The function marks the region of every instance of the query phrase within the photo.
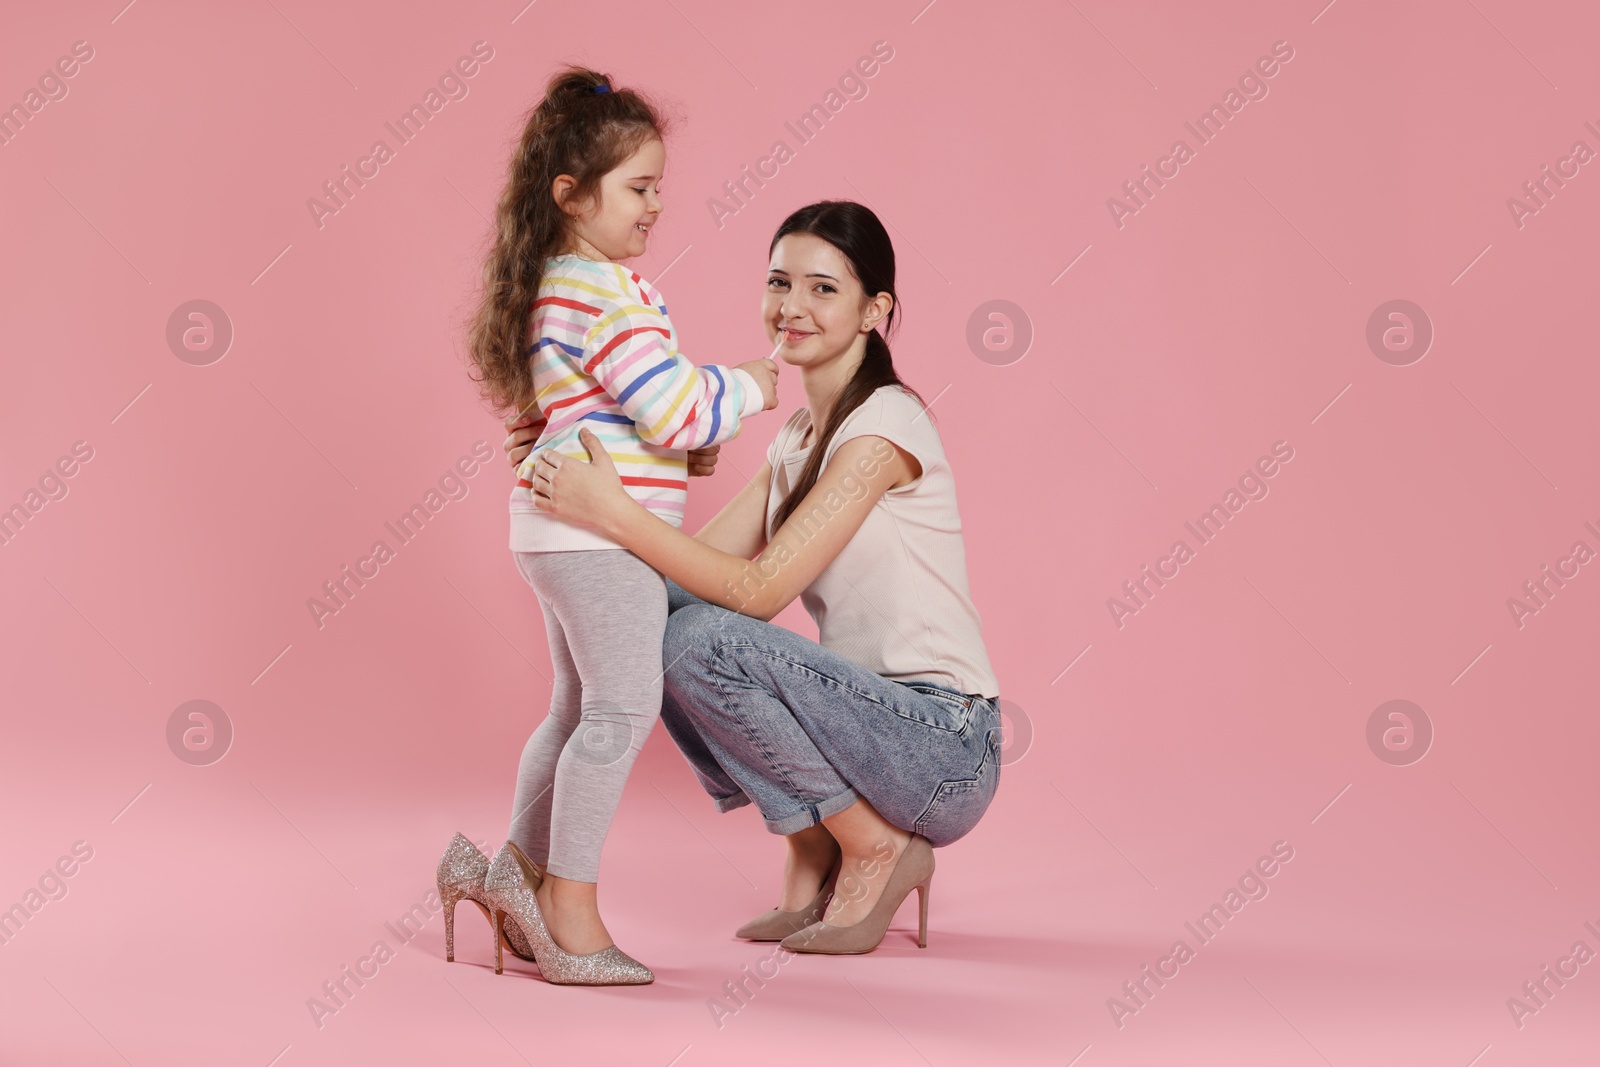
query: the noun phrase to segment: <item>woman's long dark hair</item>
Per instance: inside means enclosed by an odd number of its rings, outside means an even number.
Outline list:
[[[769,247],[769,256],[783,236],[799,233],[817,236],[843,253],[868,299],[885,292],[894,300],[881,332],[875,328],[868,333],[865,354],[855,373],[840,391],[824,426],[818,431],[816,439],[796,481],[774,514],[772,529],[778,530],[816,484],[828,445],[846,418],[880,387],[899,384],[925,405],[920,396],[900,379],[895,370],[886,337],[896,323],[901,304],[895,289],[895,258],[892,242],[882,223],[870,209],[852,201],[829,201],[813,203],[793,212],[778,228]]]
[[[566,67],[550,78],[543,99],[528,113],[496,211],[496,237],[483,268],[483,292],[469,329],[469,349],[482,395],[499,411],[514,409],[525,413],[534,403],[532,371],[527,349],[527,334],[546,259],[563,251],[571,219],[555,201],[551,187],[557,175],[570,174],[576,183],[568,196],[578,202],[597,191],[601,179],[651,138],[665,138],[668,123],[650,102],[633,90],[612,86],[608,75],[580,67]],[[604,84],[610,91],[593,91]]]

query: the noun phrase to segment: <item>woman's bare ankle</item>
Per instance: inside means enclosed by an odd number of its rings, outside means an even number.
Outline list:
[[[797,911],[808,907],[820,891],[840,853],[838,844],[820,823],[810,828],[787,837],[788,848],[780,910]]]
[[[824,921],[836,926],[849,926],[861,920],[872,910],[912,837],[912,833],[889,823],[864,799],[830,820],[829,827],[841,847],[840,871],[837,884]]]

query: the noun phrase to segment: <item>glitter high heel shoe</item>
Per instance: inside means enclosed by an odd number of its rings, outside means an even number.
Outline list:
[[[508,840],[491,862],[483,885],[497,926],[514,921],[520,923],[529,936],[539,968],[546,981],[556,984],[601,985],[649,984],[654,978],[653,972],[614,945],[595,953],[582,955],[568,953],[556,945],[544,922],[534,891],[542,876],[515,844]],[[502,973],[500,943],[496,941],[496,974]]]
[[[736,931],[735,937],[755,941],[779,941],[821,920],[827,905],[834,892],[842,861],[842,856],[835,859],[834,864],[816,896],[809,905],[797,911],[786,911],[775,908],[747,923]]]
[[[534,958],[531,946],[521,926],[514,920],[508,921],[502,929],[496,926],[484,894],[484,879],[490,865],[489,859],[458,831],[452,838],[439,863],[436,876],[439,897],[444,909],[447,961],[454,961],[454,920],[456,904],[465,898],[475,904],[495,931],[497,940],[503,936],[507,945],[517,957],[532,962]]]
[[[858,954],[872,951],[880,944],[896,911],[913,889],[919,891],[919,948],[925,948],[927,943],[928,895],[935,866],[932,845],[923,837],[914,833],[900,856],[878,901],[864,919],[848,926],[832,926],[825,922],[817,922],[785,938],[781,943],[784,948],[800,953],[835,954]]]

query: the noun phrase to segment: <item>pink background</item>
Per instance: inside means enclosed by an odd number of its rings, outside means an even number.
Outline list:
[[[254,4],[111,3],[16,6],[0,39],[0,104],[17,101],[80,39],[95,55],[0,153],[5,204],[0,506],[11,507],[79,440],[94,454],[0,551],[5,623],[0,908],[19,902],[78,840],[94,853],[0,950],[0,1061],[73,1064],[632,1063],[1141,1064],[1578,1064],[1600,1057],[1600,963],[1590,962],[1519,1029],[1506,1001],[1600,926],[1594,690],[1600,568],[1589,564],[1519,629],[1506,602],[1600,523],[1592,320],[1600,178],[1591,162],[1519,229],[1506,202],[1600,125],[1593,5],[1575,2],[1113,4],[736,3]],[[783,847],[746,811],[718,818],[661,730],[636,769],[606,853],[601,903],[617,941],[659,973],[645,990],[552,988],[521,963],[492,974],[487,926],[463,908],[456,965],[446,965],[438,916],[404,948],[384,925],[424,899],[451,831],[500,844],[518,752],[549,697],[542,620],[506,549],[504,434],[464,376],[464,330],[509,145],[554,64],[572,58],[653,93],[684,120],[669,146],[665,215],[638,270],[661,283],[691,358],[730,364],[767,353],[756,315],[768,236],[787,212],[820,197],[866,201],[893,228],[905,314],[896,364],[934,407],[959,482],[972,585],[1014,729],[998,799],[980,828],[940,855],[928,949],[915,949],[909,908],[873,956],[794,959],[719,1028],[707,1003],[772,951],[729,932],[775,901]],[[1106,605],[1279,440],[1295,449],[1270,486],[1120,629]],[[1295,849],[1269,888],[1120,1028],[1107,1005],[1241,876],[1279,840]],[[496,458],[320,630],[306,604],[482,440]],[[733,494],[801,395],[789,377],[781,404],[726,448],[718,476],[692,484],[691,529]],[[236,332],[226,356],[204,367],[178,360],[165,339],[173,309],[194,298],[219,304]],[[194,698],[217,703],[236,730],[225,759],[193,767],[168,750],[167,719]],[[1420,705],[1436,733],[1425,759],[1390,766],[1367,746],[1368,716],[1392,698]],[[1395,298],[1420,304],[1436,334],[1420,362],[1390,366],[1366,344],[1368,316]],[[383,129],[481,39],[494,55],[410,145]],[[996,298],[1020,306],[1035,334],[1026,356],[981,361],[965,339],[974,310]],[[879,40],[894,55],[809,145],[784,130]],[[1294,55],[1210,145],[1185,130],[1281,39]],[[319,230],[305,202],[382,137],[396,157]],[[1183,136],[1196,156],[1119,229],[1106,202]],[[706,202],[780,138],[796,157],[719,228]],[[319,1029],[305,1003],[382,939],[398,954]],[[780,621],[814,633],[796,605]]]

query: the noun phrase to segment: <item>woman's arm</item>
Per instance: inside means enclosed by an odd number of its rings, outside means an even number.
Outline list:
[[[770,463],[764,463],[758,474],[694,535],[696,539],[722,551],[750,559],[766,545],[765,530],[766,505],[771,476]],[[532,415],[514,413],[503,421],[509,434],[503,446],[514,470],[530,452],[545,424],[542,415],[535,421]],[[689,477],[708,477],[714,474],[722,446],[718,444],[688,452],[687,465]]]
[[[770,620],[807,588],[849,542],[885,491],[920,476],[918,461],[884,438],[873,436],[854,437],[840,446],[803,501],[755,559],[748,559],[688,536],[638,504],[624,491],[602,444],[586,429],[580,432],[592,458],[588,463],[553,454],[542,455],[535,474],[533,494],[536,507],[568,519],[594,526],[694,595],[755,618]],[[718,517],[734,512],[738,497]],[[740,497],[755,491],[748,485]]]
[[[772,473],[770,463],[764,462],[759,472],[710,520],[694,536],[695,540],[725,553],[749,560],[766,546],[765,528],[767,503]]]

